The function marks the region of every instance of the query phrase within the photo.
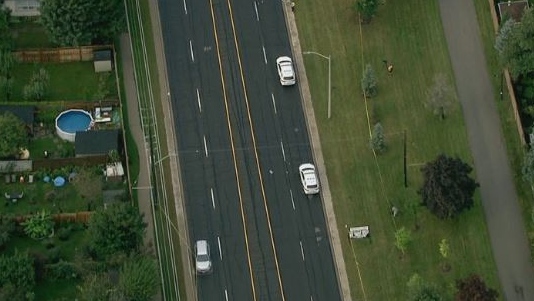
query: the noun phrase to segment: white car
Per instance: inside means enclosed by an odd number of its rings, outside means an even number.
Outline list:
[[[305,195],[310,195],[319,193],[319,184],[317,174],[314,165],[309,163],[304,163],[299,166],[299,173]]]
[[[198,274],[206,274],[210,273],[212,269],[212,265],[210,255],[210,250],[208,242],[205,240],[198,240],[195,244],[195,262],[196,270]]]
[[[278,57],[276,61],[278,74],[280,79],[280,82],[282,86],[287,86],[294,85],[296,82],[296,77],[291,57],[283,56],[282,57]]]

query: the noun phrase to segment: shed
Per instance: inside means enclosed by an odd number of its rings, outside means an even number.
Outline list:
[[[25,17],[40,16],[40,0],[5,0],[3,6],[11,10],[11,16],[16,17]]]
[[[25,124],[29,125],[33,125],[34,119],[35,108],[34,106],[12,105],[0,105],[0,113],[9,112],[10,112],[22,120]]]
[[[103,72],[108,72],[112,71],[113,65],[113,61],[112,50],[110,49],[107,49],[103,50],[97,50],[93,52],[94,68],[96,73]]]
[[[529,6],[527,0],[522,0],[520,1],[507,1],[498,3],[499,17],[500,15],[501,23],[508,18],[512,18],[516,22],[520,22],[523,15],[525,11]]]
[[[92,130],[88,131],[77,132],[75,139],[75,149],[76,157],[82,157],[95,156],[108,155],[110,151],[115,150],[120,154],[122,150],[121,135],[119,130]]]
[[[34,132],[33,131],[33,126],[35,114],[35,107],[33,106],[15,105],[0,105],[0,114],[2,114],[6,112],[10,112],[11,113],[23,121],[27,128],[30,133]]]

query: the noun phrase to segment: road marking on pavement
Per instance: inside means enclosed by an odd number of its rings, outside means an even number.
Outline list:
[[[206,138],[204,135],[203,139],[204,143],[204,148],[206,157],[210,156],[208,155],[208,151]]]
[[[259,16],[258,12],[257,3],[258,2],[254,1],[254,5],[256,16],[257,21],[259,21]]]
[[[296,210],[295,207],[294,199],[293,194],[291,189],[289,190],[292,204],[293,210]]]
[[[266,55],[266,51],[264,46],[262,46],[263,50],[263,51],[264,60],[265,64],[269,64],[268,63]]]
[[[220,238],[219,236],[217,237],[219,252],[221,262],[223,258],[222,254],[222,251]]]
[[[184,9],[186,16],[188,14],[187,9],[186,0],[183,0]]]
[[[213,188],[209,189],[211,190],[211,197],[213,209],[215,209],[215,205],[214,196]]]
[[[209,0],[212,19],[212,23],[217,52],[217,56],[219,67],[219,71],[221,79],[221,87],[223,91],[223,98],[225,107],[227,127],[228,127],[230,139],[230,144],[231,148],[238,195],[243,232],[245,243],[249,276],[252,293],[253,301],[257,300],[255,283],[254,282],[254,278],[250,253],[250,247],[248,237],[247,223],[245,217],[243,201],[242,189],[237,165],[235,144],[229,113],[230,115],[229,103],[225,83],[225,79],[222,67],[222,61],[217,33],[217,27],[215,23],[215,15],[213,7],[213,0]],[[228,301],[228,297],[226,289],[225,290],[226,300]]]
[[[305,261],[305,258],[303,248],[302,241],[298,242],[300,243],[300,247],[301,251],[302,260]]]
[[[232,5],[230,0],[226,0],[229,9],[229,13],[234,40],[235,48],[237,52],[237,61],[239,68],[240,78],[246,106],[246,111],[249,123],[255,160],[256,164],[263,202],[265,215],[267,219],[267,223],[270,239],[271,249],[273,253],[276,274],[280,291],[281,301],[286,301],[280,269],[280,265],[278,260],[278,256],[275,244],[273,231],[271,223],[271,219],[266,194],[262,172],[262,168],[259,160],[258,149],[251,112],[251,108],[246,85],[241,56],[241,53],[237,37]],[[256,296],[253,297],[256,301]]]
[[[226,288],[225,290],[225,297],[226,301],[230,300],[228,298],[228,293]]]
[[[271,93],[272,101],[275,115],[276,113],[277,115],[277,110],[275,98],[273,93]]]
[[[197,100],[200,113],[202,113],[202,108],[200,95],[198,87],[196,90],[197,96]]]
[[[280,141],[281,148],[284,161],[284,162],[286,161],[286,157],[284,148],[283,141]]]
[[[193,62],[195,61],[194,56],[192,41],[190,39],[189,43],[190,49],[190,53],[192,61]]]

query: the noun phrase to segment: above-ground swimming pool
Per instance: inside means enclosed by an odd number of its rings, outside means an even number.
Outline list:
[[[90,113],[86,111],[82,110],[75,109],[71,109],[63,112],[58,115],[55,122],[56,126],[56,132],[60,138],[71,142],[75,142],[75,138],[76,132],[89,130],[93,124],[93,119]]]

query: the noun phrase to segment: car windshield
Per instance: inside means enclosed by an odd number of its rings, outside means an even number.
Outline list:
[[[200,262],[205,262],[209,261],[209,256],[205,254],[200,254],[199,256],[198,254],[197,260]]]

